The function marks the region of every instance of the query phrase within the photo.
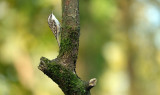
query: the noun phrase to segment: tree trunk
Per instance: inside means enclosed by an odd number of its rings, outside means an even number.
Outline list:
[[[78,54],[79,43],[80,29],[79,8],[79,0],[62,0],[62,23],[61,36],[61,40],[59,54],[56,59],[50,60],[44,57],[43,56],[40,60],[40,63],[38,67],[41,71],[49,77],[56,83],[57,83],[60,88],[61,88],[65,95],[90,95],[90,89],[96,85],[96,79],[94,78],[92,79],[88,82],[81,80],[78,76],[75,71],[76,66],[76,62]]]

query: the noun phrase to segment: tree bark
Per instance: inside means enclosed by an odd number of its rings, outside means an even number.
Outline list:
[[[88,82],[81,80],[78,76],[75,71],[79,45],[80,28],[79,9],[79,0],[62,0],[62,23],[61,36],[61,40],[59,54],[56,59],[50,60],[44,57],[43,56],[40,60],[40,63],[38,67],[41,71],[49,77],[56,83],[57,83],[60,88],[61,88],[65,95],[90,95],[90,89],[96,85],[96,79],[94,78],[92,79]]]

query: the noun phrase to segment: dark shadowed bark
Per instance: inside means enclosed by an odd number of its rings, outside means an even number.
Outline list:
[[[41,71],[49,77],[56,83],[57,83],[60,88],[61,88],[65,95],[90,95],[90,89],[95,86],[96,82],[96,79],[94,78],[92,79],[88,82],[81,80],[78,76],[75,71],[76,66],[76,62],[78,54],[79,43],[80,29],[79,8],[79,0],[62,0],[62,21],[61,40],[59,54],[56,59],[50,60],[44,57],[43,56],[40,60],[40,64],[38,67]]]

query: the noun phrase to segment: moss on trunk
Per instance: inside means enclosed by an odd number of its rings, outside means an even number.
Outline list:
[[[66,95],[90,95],[90,89],[95,86],[96,82],[96,79],[92,79],[88,82],[86,82],[80,79],[77,75],[75,71],[76,66],[76,62],[78,54],[79,42],[80,30],[79,11],[79,0],[62,0],[62,21],[61,38],[60,49],[58,57],[56,59],[50,60],[44,57],[43,56],[40,60],[40,64],[38,67],[39,69],[56,83],[57,83],[64,93]]]

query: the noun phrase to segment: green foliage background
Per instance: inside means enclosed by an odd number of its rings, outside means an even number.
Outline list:
[[[76,69],[79,76],[84,80],[88,80],[95,77],[98,79],[97,86],[92,89],[92,95],[160,95],[160,75],[159,77],[160,69],[160,19],[160,0],[80,0],[80,21],[81,25],[80,44],[78,60]],[[63,94],[59,87],[40,71],[37,67],[39,63],[39,59],[43,56],[48,58],[53,59],[58,55],[58,45],[51,31],[48,26],[47,19],[49,15],[52,11],[61,23],[61,0],[0,0],[0,95],[63,95]]]

